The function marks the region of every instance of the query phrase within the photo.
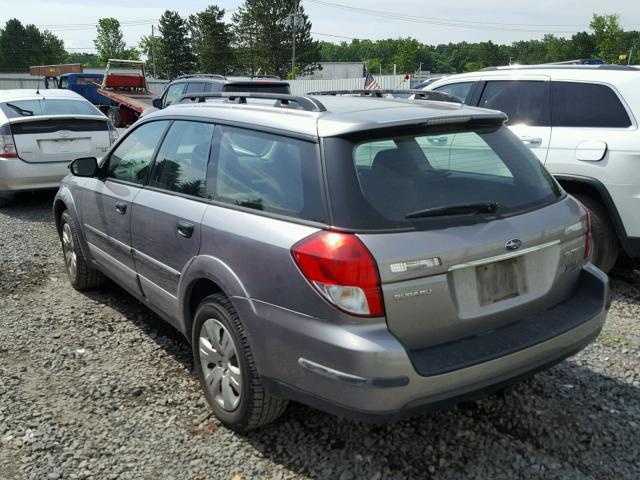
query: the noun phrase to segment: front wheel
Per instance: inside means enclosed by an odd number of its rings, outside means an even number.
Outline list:
[[[102,273],[90,267],[80,247],[75,225],[69,213],[66,210],[61,217],[61,240],[67,274],[73,287],[78,290],[83,290],[100,286],[104,283],[104,277]]]
[[[216,417],[228,427],[240,432],[245,432],[258,428],[274,421],[285,411],[288,402],[272,396],[265,390],[254,363],[244,328],[239,317],[228,298],[222,294],[215,294],[205,298],[201,303],[195,315],[192,340],[195,370],[210,405]]]

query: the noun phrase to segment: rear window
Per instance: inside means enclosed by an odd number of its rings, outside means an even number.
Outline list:
[[[555,182],[532,153],[505,127],[483,127],[461,131],[459,126],[437,131],[428,130],[371,138],[361,135],[342,138],[325,139],[325,154],[329,187],[335,223],[339,227],[366,230],[397,228],[430,228],[444,225],[484,221],[488,216],[472,214],[406,218],[409,214],[430,209],[490,202],[497,204],[497,210],[488,217],[507,216],[523,212],[554,202],[561,194]]]
[[[273,83],[255,81],[257,82],[230,83],[224,86],[224,92],[245,92],[249,91],[254,92],[269,93],[286,94],[290,94],[289,84],[285,83]]]
[[[5,115],[9,118],[29,117],[33,116],[54,115],[101,115],[100,111],[96,109],[93,105],[83,100],[49,99],[35,99],[33,100],[19,100],[0,103],[0,107]]]
[[[326,222],[325,210],[321,195],[320,166],[317,144],[274,134],[224,126],[218,126],[216,130],[214,145],[215,168],[213,193],[214,199],[234,205],[314,221]]]
[[[605,85],[574,82],[553,82],[552,83],[552,95],[553,99],[552,116],[553,127],[586,127],[625,128],[631,126],[631,121],[624,107],[615,92],[609,87]]]

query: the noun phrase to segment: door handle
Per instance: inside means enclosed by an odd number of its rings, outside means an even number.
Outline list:
[[[521,136],[520,138],[523,142],[524,144],[529,146],[540,145],[542,144],[542,138],[537,137],[525,136]]]
[[[188,222],[180,221],[179,221],[177,225],[177,231],[179,235],[186,238],[190,238],[192,236],[194,229],[194,225]]]
[[[115,209],[119,214],[123,215],[126,213],[127,207],[127,205],[128,204],[119,202],[120,203],[116,203],[115,208]]]

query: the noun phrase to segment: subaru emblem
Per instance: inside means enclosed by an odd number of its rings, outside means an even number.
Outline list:
[[[505,243],[505,247],[506,249],[511,251],[516,250],[522,245],[522,241],[518,239],[511,239]]]

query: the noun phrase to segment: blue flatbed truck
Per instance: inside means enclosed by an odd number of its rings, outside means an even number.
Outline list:
[[[106,114],[111,105],[110,101],[106,98],[98,93],[98,90],[101,86],[103,79],[103,73],[93,73],[83,72],[82,64],[62,64],[58,65],[33,66],[29,69],[32,76],[44,77],[44,84],[45,88],[58,88],[71,90],[79,94],[95,105]]]

